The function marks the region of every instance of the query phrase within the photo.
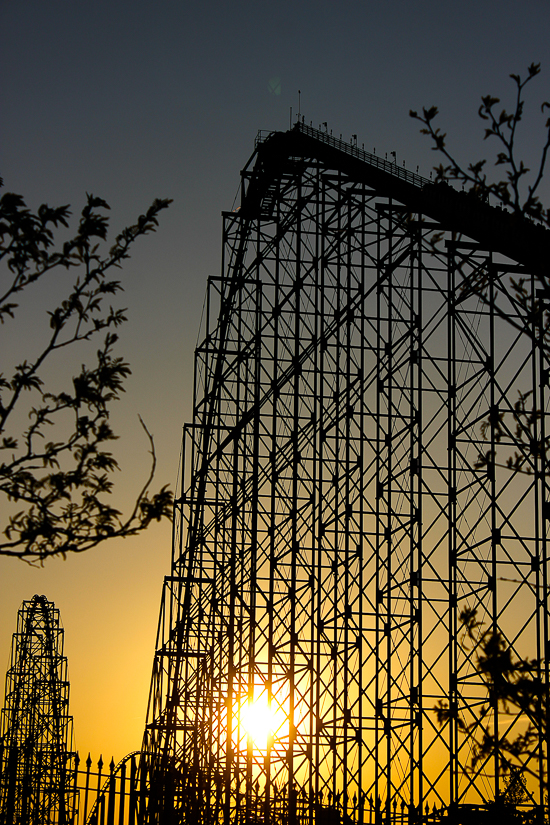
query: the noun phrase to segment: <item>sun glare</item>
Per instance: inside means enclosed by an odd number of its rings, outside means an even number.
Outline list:
[[[274,703],[270,706],[268,702],[267,692],[263,692],[252,701],[245,701],[241,707],[240,718],[241,726],[257,748],[264,751],[267,747],[269,737],[278,735],[276,734],[284,724],[286,720],[282,711],[275,711]]]

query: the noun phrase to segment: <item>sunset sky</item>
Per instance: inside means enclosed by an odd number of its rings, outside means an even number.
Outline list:
[[[511,72],[524,73],[529,62],[542,62],[543,73],[530,88],[523,151],[529,165],[544,137],[540,101],[550,98],[550,3],[546,0],[497,0],[450,2],[430,0],[278,0],[155,1],[131,0],[5,0],[1,3],[0,170],[6,189],[24,195],[30,206],[70,204],[77,214],[90,191],[110,202],[113,233],[131,222],[157,197],[174,198],[157,234],[140,240],[122,275],[126,291],[119,304],[129,308],[129,323],[122,329],[120,351],[133,367],[126,394],[113,415],[114,430],[122,436],[115,449],[122,468],[113,504],[128,509],[148,471],[147,445],[137,421],[139,412],[156,438],[159,484],[176,484],[182,424],[191,417],[192,366],[207,276],[220,273],[221,211],[231,209],[239,186],[239,173],[252,153],[257,130],[287,130],[301,90],[301,113],[316,126],[325,121],[337,136],[358,135],[358,144],[379,154],[396,152],[397,161],[426,176],[437,159],[407,112],[435,104],[441,109],[441,123],[460,159],[477,161],[488,149],[477,114],[480,96],[490,93],[512,102]],[[170,527],[155,525],[141,538],[115,542],[67,560],[53,559],[37,570],[13,559],[0,559],[0,671],[4,671],[21,601],[45,594],[60,610],[66,634],[76,746],[82,754],[118,758],[139,747],[145,714],[163,574],[169,574]],[[18,362],[31,355],[38,336],[36,326],[54,299],[47,287],[30,296],[17,325],[0,329],[0,351]],[[50,371],[51,381],[59,381],[64,367],[62,359]]]

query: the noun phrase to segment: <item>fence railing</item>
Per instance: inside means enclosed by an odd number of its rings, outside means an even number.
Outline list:
[[[0,825],[89,825],[158,825],[169,822],[199,825],[219,825],[229,820],[234,825],[434,825],[452,820],[446,807],[425,804],[424,808],[410,807],[405,799],[397,797],[388,801],[362,793],[289,791],[288,786],[270,787],[268,796],[259,782],[249,784],[233,780],[228,794],[222,777],[202,775],[184,770],[159,772],[150,756],[137,751],[128,755],[116,765],[113,759],[107,767],[101,757],[94,766],[90,756],[82,763],[77,753],[69,754],[63,805],[54,805],[37,820],[29,806],[23,815],[5,805],[6,794],[0,794]],[[467,805],[462,807],[468,821],[475,823],[493,823],[495,813],[489,806]],[[521,811],[529,821],[547,821],[548,810],[542,811],[531,805],[521,805]],[[0,791],[11,782],[5,771],[1,777]]]
[[[106,771],[101,759],[93,772],[89,756],[82,770],[76,763],[75,787],[79,799],[77,825],[154,825],[165,822],[166,809],[177,813],[174,821],[201,825],[220,825],[227,820],[227,798],[223,778],[215,776],[209,778],[189,772],[175,772],[161,778],[162,792],[158,792],[158,779],[153,762],[140,752],[133,752],[117,764],[112,759]],[[258,782],[249,784],[232,781],[229,820],[234,825],[371,825],[435,825],[453,820],[446,806],[426,803],[422,809],[412,806],[402,797],[395,797],[389,801],[364,793],[327,792],[309,793],[305,790],[290,792],[286,786],[272,786],[267,797],[265,787]],[[495,812],[485,805],[466,805],[461,807],[472,823],[493,823]],[[531,804],[524,804],[518,812],[542,821],[547,821],[548,810],[542,811]],[[151,804],[151,788],[155,789],[155,782],[157,787],[152,793],[156,800]]]
[[[380,157],[357,146],[353,139],[349,142],[336,137],[326,131],[308,125],[303,122],[297,122],[293,128],[298,131],[383,171],[420,188],[434,182],[401,166],[396,163]],[[255,142],[255,147],[264,142],[274,133],[260,130],[257,135]]]
[[[117,764],[112,759],[107,770],[101,757],[93,770],[90,755],[81,769],[77,755],[75,775],[73,784],[78,801],[75,825],[126,825],[138,825],[143,822],[146,805],[147,790],[144,781],[140,781],[140,752],[132,752]]]

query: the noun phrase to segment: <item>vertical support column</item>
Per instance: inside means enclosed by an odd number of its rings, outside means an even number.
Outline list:
[[[410,530],[409,571],[410,575],[409,631],[410,645],[409,649],[410,667],[409,685],[410,689],[410,713],[409,726],[410,750],[409,757],[410,771],[408,809],[410,818],[416,818],[416,808],[422,809],[424,797],[423,730],[423,635],[422,631],[423,557],[423,497],[422,493],[423,479],[423,368],[423,270],[421,224],[421,216],[418,216],[418,228],[411,239],[409,256],[411,271],[409,332],[410,348],[410,425],[411,482],[409,508]]]
[[[548,390],[550,373],[549,369],[547,335],[545,328],[549,311],[548,303],[544,290],[537,288],[537,281],[531,276],[531,291],[536,308],[533,314],[534,324],[532,364],[533,372],[533,386],[538,392],[533,391],[534,404],[540,412],[536,436],[537,448],[536,462],[537,490],[536,512],[537,538],[535,555],[531,562],[536,568],[535,585],[536,589],[537,677],[542,687],[536,710],[540,720],[538,736],[540,782],[538,795],[539,817],[542,821],[544,814],[544,806],[548,804],[545,790],[548,786],[550,749],[550,728],[548,716],[550,705],[550,651],[548,589],[548,562],[547,537],[550,508],[548,484],[548,454],[549,450],[547,422],[549,398]]]
[[[447,511],[448,536],[448,603],[446,607],[448,632],[447,675],[449,690],[449,725],[447,742],[449,754],[449,800],[448,805],[451,822],[456,822],[459,774],[458,757],[458,712],[457,659],[458,634],[457,619],[457,562],[456,517],[457,500],[456,453],[457,422],[456,417],[456,346],[455,305],[456,299],[455,266],[455,252],[452,246],[447,251],[447,399]]]
[[[378,367],[377,384],[377,425],[376,444],[379,493],[377,500],[376,529],[376,591],[377,595],[376,638],[377,659],[376,664],[376,736],[377,766],[376,799],[381,800],[383,794],[384,819],[389,824],[391,816],[392,778],[391,750],[392,682],[391,630],[390,623],[391,610],[392,540],[392,465],[393,461],[392,440],[393,366],[392,349],[393,313],[392,267],[393,215],[390,207],[378,213],[377,334]]]
[[[541,421],[540,438],[542,449],[540,472],[541,500],[541,522],[540,573],[538,579],[540,597],[539,608],[539,616],[540,636],[538,650],[539,660],[542,664],[541,673],[543,688],[541,699],[542,706],[541,710],[550,708],[550,654],[549,589],[550,585],[548,573],[548,526],[550,522],[550,490],[548,464],[548,456],[550,432],[547,425],[549,402],[550,369],[544,322],[550,310],[548,303],[541,297],[541,310],[539,316],[538,343],[539,363],[539,407],[541,411]],[[542,734],[541,751],[542,763],[540,767],[541,776],[539,805],[543,811],[546,801],[543,789],[547,787],[550,780],[550,726],[547,709],[544,720],[544,728]]]
[[[489,286],[490,344],[489,360],[491,365],[490,402],[489,412],[490,428],[490,450],[491,456],[488,466],[490,477],[491,548],[491,563],[488,587],[491,592],[492,629],[495,636],[501,632],[499,612],[500,608],[498,597],[497,577],[501,571],[498,562],[497,550],[501,542],[501,530],[499,510],[499,491],[497,483],[497,464],[498,424],[500,415],[499,402],[499,392],[496,384],[495,365],[498,359],[495,326],[495,306],[497,295],[496,279],[497,275],[496,267],[494,267],[491,252],[488,258]],[[501,716],[498,695],[493,705],[494,720],[493,725],[495,744],[493,760],[494,772],[494,799],[499,800],[504,791],[501,773],[500,732]],[[533,503],[535,511],[535,522],[537,518],[537,504],[536,499]],[[530,357],[533,366],[534,349]],[[539,543],[535,535],[535,545]],[[535,533],[539,528],[535,525]]]

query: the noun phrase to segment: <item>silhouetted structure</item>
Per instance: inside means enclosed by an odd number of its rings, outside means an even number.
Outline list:
[[[93,825],[256,823],[307,825],[505,821],[512,804],[531,810],[529,821],[543,819],[548,765],[548,578],[547,535],[550,505],[547,475],[548,346],[536,273],[548,264],[549,233],[299,122],[290,132],[261,135],[243,174],[240,210],[224,214],[222,275],[209,280],[202,341],[196,352],[193,422],[184,429],[182,492],[176,504],[172,570],[165,580],[143,752],[93,771],[90,756],[82,770],[72,749],[67,668],[58,610],[42,596],[23,603],[14,640],[2,716],[0,825],[85,821]],[[526,713],[506,714],[479,663],[487,637],[474,623],[466,643],[460,641],[459,618],[463,610],[475,611],[481,628],[497,630],[518,658],[533,660],[522,675],[538,704],[531,719],[537,735],[512,758],[507,743],[525,730]],[[516,768],[505,782],[501,763],[510,757]],[[247,721],[247,706],[256,704],[256,723]],[[509,275],[524,283],[521,290],[510,289]]]
[[[461,732],[459,719],[471,723],[487,703],[486,683],[476,664],[477,642],[459,644],[457,619],[464,608],[475,609],[484,625],[500,629],[516,656],[544,659],[548,646],[546,518],[550,517],[547,466],[548,365],[535,274],[548,260],[548,233],[443,185],[439,185],[299,122],[290,132],[259,135],[254,155],[243,170],[240,210],[224,214],[222,276],[209,278],[201,342],[196,351],[193,420],[184,430],[182,491],[177,503],[172,568],[165,579],[144,749],[149,755],[150,821],[179,821],[190,798],[202,799],[201,821],[322,821],[318,799],[338,799],[341,812],[360,822],[378,821],[436,821],[430,810],[454,820],[459,806],[482,806],[502,792],[501,737],[518,733],[523,719],[501,714],[495,700],[484,710],[483,723],[494,738],[490,756],[471,763],[474,732]],[[547,766],[547,731],[541,725],[535,746],[516,760],[534,775],[528,782],[529,804],[542,806]],[[275,714],[270,737],[262,744],[248,736],[241,711],[249,700],[264,700]],[[528,426],[515,407],[519,389],[536,411]],[[526,678],[540,681],[547,696],[548,666],[540,664]],[[449,705],[449,719],[439,728],[433,709],[438,701]],[[510,288],[509,276],[525,279],[525,302]],[[518,452],[520,473],[502,466]],[[285,792],[285,816],[273,801]],[[251,805],[261,794],[261,812]]]
[[[0,762],[0,822],[4,825],[66,825],[73,822],[77,806],[76,792],[74,786],[74,755],[72,751],[72,718],[69,714],[69,685],[66,658],[63,653],[63,632],[58,609],[43,596],[35,596],[31,601],[25,601],[18,613],[17,629],[13,637],[10,668],[7,673],[5,701],[1,719]]]

